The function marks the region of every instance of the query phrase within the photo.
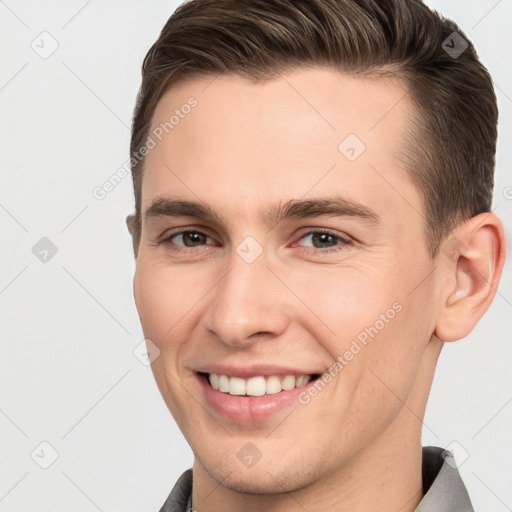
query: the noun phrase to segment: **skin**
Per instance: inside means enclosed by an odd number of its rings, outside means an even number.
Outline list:
[[[464,250],[441,251],[434,261],[429,256],[423,229],[423,199],[398,161],[412,109],[405,85],[398,80],[351,76],[316,67],[291,72],[274,81],[255,84],[238,77],[203,78],[173,86],[158,103],[151,128],[155,128],[193,95],[199,104],[147,155],[142,188],[142,229],[134,279],[134,296],[145,336],[161,350],[151,367],[163,398],[194,453],[193,507],[200,512],[326,510],[339,511],[413,511],[422,497],[421,474],[421,425],[434,372],[443,343],[467,336],[492,302],[503,265],[505,244],[502,225],[494,214],[483,214],[461,223],[453,233]],[[403,308],[307,405],[297,403],[264,421],[242,423],[219,416],[206,403],[192,369],[210,362],[244,365],[255,363],[280,364],[313,371],[330,367],[364,328],[372,325],[397,301]],[[356,216],[317,216],[306,219],[285,219],[273,224],[264,215],[274,205],[300,199],[318,199],[336,194],[371,209],[379,218],[378,223]],[[155,200],[169,197],[205,203],[219,215],[220,222],[191,217],[143,216]],[[337,148],[347,134],[357,134],[367,149],[352,163]],[[254,238],[264,251],[253,263],[247,263],[235,250],[248,235]],[[253,467],[244,466],[236,453],[250,441],[263,456]],[[195,246],[186,247],[182,236],[171,237],[180,228],[193,228],[205,234]],[[340,238],[312,237],[309,229],[328,229]]]

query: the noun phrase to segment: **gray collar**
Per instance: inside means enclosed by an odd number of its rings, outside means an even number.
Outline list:
[[[474,512],[469,496],[460,476],[451,452],[438,447],[423,447],[422,471],[424,496],[414,512]],[[159,512],[193,512],[192,505],[192,485],[193,477],[191,467],[181,475]]]
[[[423,452],[422,469],[424,496],[421,502],[419,503],[414,512],[474,512],[468,493],[457,468],[453,454],[449,451],[436,447],[431,446],[427,447],[423,447]]]

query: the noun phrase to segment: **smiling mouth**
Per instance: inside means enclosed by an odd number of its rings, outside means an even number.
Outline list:
[[[238,377],[232,377],[221,374],[198,372],[208,383],[213,389],[223,393],[235,396],[259,396],[275,394],[303,386],[319,378],[321,374],[301,375],[286,375],[256,376],[245,379]]]

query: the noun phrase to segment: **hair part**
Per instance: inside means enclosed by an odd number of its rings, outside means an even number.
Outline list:
[[[141,231],[141,195],[144,159],[134,157],[148,137],[154,111],[163,94],[179,82],[223,74],[240,76],[254,82],[276,79],[285,72],[312,66],[327,67],[348,74],[384,74],[404,81],[413,105],[413,120],[400,159],[423,197],[425,237],[431,258],[435,257],[442,243],[459,222],[490,210],[493,191],[498,112],[496,97],[489,73],[479,60],[472,44],[457,25],[429,8],[420,0],[247,0],[189,0],[176,9],[145,57],[142,68],[142,81],[134,111],[130,149],[135,199],[133,243],[137,255]],[[451,56],[442,46],[454,31],[466,41],[468,47],[457,57]]]

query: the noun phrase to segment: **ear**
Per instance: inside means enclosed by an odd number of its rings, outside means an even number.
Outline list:
[[[137,258],[138,252],[138,243],[137,236],[138,238],[138,233],[136,233],[136,226],[135,219],[136,217],[133,213],[132,215],[128,215],[126,218],[126,224],[129,232],[132,238],[132,244],[135,258]]]
[[[496,294],[504,263],[506,242],[502,223],[492,212],[480,214],[464,222],[456,228],[449,239],[442,247],[438,256],[439,262],[446,274],[442,290],[440,308],[435,334],[441,340],[446,342],[458,340],[466,336],[472,331],[489,307]]]
[[[126,216],[126,224],[129,232],[132,237],[133,237],[134,231],[134,223],[135,215],[133,214]]]

